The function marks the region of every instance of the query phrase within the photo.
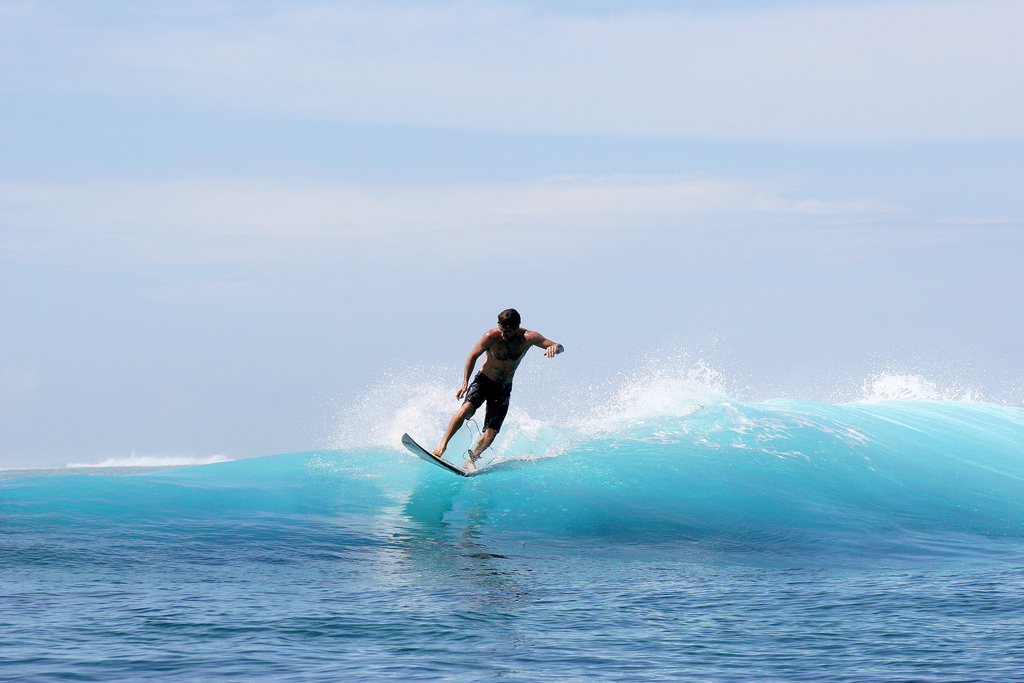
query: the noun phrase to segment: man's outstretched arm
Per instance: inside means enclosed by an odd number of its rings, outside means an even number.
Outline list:
[[[544,355],[550,358],[560,353],[564,352],[564,347],[560,344],[551,340],[547,339],[539,333],[534,332],[531,334],[535,337],[528,340],[532,343],[532,345],[545,349]]]

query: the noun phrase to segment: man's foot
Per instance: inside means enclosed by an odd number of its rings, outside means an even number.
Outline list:
[[[436,457],[441,458],[443,457],[444,449],[442,448],[436,448],[438,449],[434,449],[431,453]]]
[[[474,456],[471,451],[467,451],[468,458],[467,459],[463,466],[463,469],[468,472],[473,472],[477,470],[475,463],[480,457],[479,455]]]

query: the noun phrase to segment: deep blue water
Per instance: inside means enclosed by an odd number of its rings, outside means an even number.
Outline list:
[[[480,477],[460,479],[393,447],[301,453],[136,474],[104,469],[9,473],[0,484],[0,680],[265,680],[276,681],[377,680],[1024,681],[1024,409],[969,402],[905,401],[835,405],[789,400],[750,404],[722,400],[687,414],[503,433],[506,446]]]

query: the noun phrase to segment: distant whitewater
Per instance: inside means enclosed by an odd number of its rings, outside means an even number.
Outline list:
[[[479,478],[461,479],[412,457],[398,443],[403,430],[431,443],[449,417],[454,401],[441,383],[382,385],[344,413],[329,437],[345,447],[121,476],[138,468],[104,472],[79,468],[0,480],[0,563],[7,607],[0,623],[0,680],[383,680],[637,680],[1014,680],[1024,668],[1019,618],[1024,600],[1024,409],[982,402],[911,376],[880,376],[866,382],[863,400],[835,405],[785,398],[751,403],[728,398],[719,375],[701,365],[688,372],[627,382],[595,407],[562,420],[540,420],[515,407]],[[469,427],[452,444],[453,459],[476,436]]]

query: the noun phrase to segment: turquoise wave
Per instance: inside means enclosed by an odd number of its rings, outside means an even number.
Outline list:
[[[875,538],[904,533],[945,533],[1024,537],[1024,409],[981,403],[934,401],[902,401],[833,405],[794,400],[775,400],[762,403],[719,402],[682,416],[660,416],[613,424],[552,427],[502,435],[508,446],[479,476],[464,480],[421,461],[396,446],[296,453],[125,476],[91,476],[79,473],[15,478],[0,482],[0,508],[7,533],[46,529],[68,533],[117,533],[166,540],[166,535],[218,535],[226,546],[285,538],[293,545],[385,543],[397,527],[460,525],[507,541],[542,538],[611,544],[726,543],[850,537]]]

